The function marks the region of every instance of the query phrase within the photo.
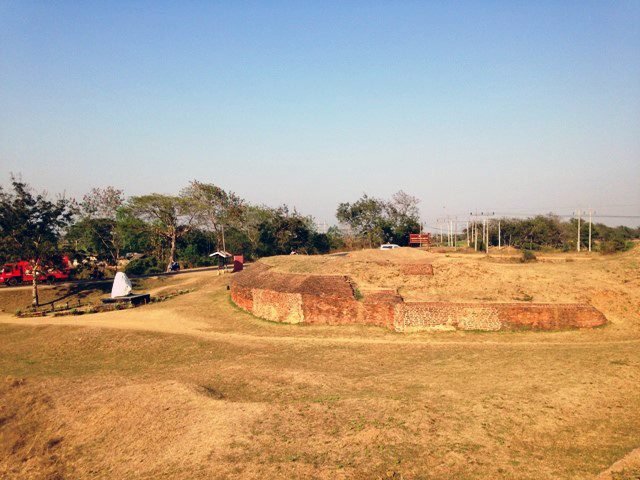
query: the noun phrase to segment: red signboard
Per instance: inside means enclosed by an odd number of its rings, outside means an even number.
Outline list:
[[[409,241],[410,245],[429,246],[431,241],[431,234],[429,233],[421,233],[423,234],[417,233],[419,234],[410,234],[410,236]]]
[[[244,262],[243,255],[235,255],[233,258],[234,264],[233,268],[233,272],[237,272],[243,270],[243,264]]]

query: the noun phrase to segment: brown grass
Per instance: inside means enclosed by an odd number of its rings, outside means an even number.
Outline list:
[[[601,306],[612,322],[605,328],[588,331],[505,333],[453,333],[402,335],[366,326],[314,327],[266,323],[241,311],[228,302],[227,277],[208,272],[171,278],[153,289],[196,288],[192,292],[162,303],[129,310],[76,317],[22,319],[0,314],[0,373],[0,478],[239,478],[592,479],[640,445],[640,337],[636,282],[637,256],[625,255],[600,260],[533,265],[534,273],[519,269],[518,274],[533,277],[557,270],[537,270],[543,265],[559,267],[559,278],[570,279],[563,267],[586,268],[584,278],[593,278]],[[429,257],[440,267],[468,262],[509,274],[511,266],[477,257],[467,259],[434,254]],[[623,478],[639,466],[633,454],[606,478]],[[553,277],[539,283],[554,288]],[[567,289],[579,289],[569,279]],[[536,294],[535,284],[524,292]]]
[[[396,290],[408,301],[448,301],[463,302],[484,301],[507,302],[580,303],[590,304],[603,311],[608,318],[632,318],[640,327],[640,248],[636,247],[632,252],[614,256],[590,255],[570,253],[541,255],[540,261],[532,263],[519,263],[517,257],[508,251],[503,254],[497,251],[490,255],[459,253],[438,254],[421,250],[405,248],[388,251],[368,250],[350,253],[345,256],[314,257],[308,256],[288,256],[272,257],[262,260],[279,271],[293,273],[342,274],[351,276],[361,292],[384,289]],[[405,274],[407,265],[415,265],[421,263],[433,264],[434,276]]]

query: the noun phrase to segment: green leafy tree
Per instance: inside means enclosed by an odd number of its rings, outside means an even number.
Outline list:
[[[162,257],[160,254],[163,240],[155,236],[147,227],[144,221],[134,216],[130,210],[125,206],[118,210],[116,218],[116,229],[122,245],[121,250],[121,254],[130,253],[146,253],[153,254],[158,257]]]
[[[260,205],[247,205],[245,210],[243,223],[240,230],[247,240],[250,247],[251,255],[257,257],[261,256],[260,252],[264,252],[264,248],[261,248],[261,232],[271,221],[274,215],[274,209]]]
[[[169,245],[169,252],[167,262],[167,270],[176,259],[177,241],[189,232],[193,227],[197,211],[193,206],[189,199],[181,196],[173,196],[154,193],[147,195],[131,197],[126,206],[127,210],[135,217],[139,219],[138,228],[162,241],[166,241]]]
[[[182,262],[186,263],[190,267],[209,266],[215,263],[208,255],[213,251],[216,243],[213,232],[208,231],[198,228],[194,228],[178,241],[178,255]]]
[[[246,208],[245,202],[233,192],[228,192],[213,184],[204,183],[194,180],[182,193],[183,197],[188,200],[195,214],[195,219],[202,228],[214,232],[222,249],[226,251],[225,230],[231,227],[240,227],[243,222],[244,213]]]
[[[346,245],[344,236],[340,230],[337,226],[332,226],[327,229],[326,237],[327,236],[329,242],[330,250],[336,250],[340,249],[345,248]]]
[[[118,212],[124,202],[123,191],[110,186],[103,188],[93,188],[88,194],[84,195],[82,202],[78,205],[80,220],[71,226],[66,236],[67,242],[75,246],[77,250],[94,255],[99,258],[108,260],[117,267],[123,245],[123,231],[118,225]]]
[[[356,235],[363,238],[367,241],[369,248],[372,248],[374,241],[381,241],[385,222],[385,203],[381,200],[369,196],[365,194],[354,203],[340,203],[337,209],[336,216],[339,222],[346,224],[353,230]]]
[[[12,177],[12,191],[7,192],[0,188],[0,255],[6,260],[24,260],[29,262],[33,276],[32,287],[32,302],[35,307],[39,306],[38,277],[45,273],[45,268],[52,263],[60,259],[59,242],[63,231],[72,220],[73,214],[70,201],[65,198],[61,197],[53,201],[48,198],[46,194],[34,194],[27,184]]]
[[[370,249],[375,243],[385,241],[393,241],[401,245],[408,245],[409,233],[420,231],[418,204],[420,200],[400,190],[388,201],[371,197],[365,194],[354,203],[340,203],[336,213],[336,217],[340,223],[347,225],[354,234],[363,239]]]
[[[387,232],[385,240],[394,242],[400,245],[405,246],[409,244],[409,233],[420,233],[420,215],[418,205],[421,201],[417,198],[406,193],[401,190],[392,196],[391,201],[385,203],[385,208],[387,216],[386,224]]]
[[[259,244],[257,252],[259,256],[263,256],[289,254],[292,252],[307,253],[315,253],[312,242],[314,233],[313,218],[302,216],[296,210],[290,211],[287,206],[282,206],[276,209],[272,209],[269,216],[262,222],[258,225],[259,235]]]

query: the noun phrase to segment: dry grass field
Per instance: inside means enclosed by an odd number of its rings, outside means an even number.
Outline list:
[[[285,271],[351,273],[360,287],[401,286],[403,295],[453,300],[488,298],[507,302],[530,296],[535,301],[582,301],[595,305],[611,322],[600,329],[551,332],[463,332],[400,334],[373,327],[284,325],[262,321],[238,309],[228,300],[228,278],[209,271],[151,280],[143,287],[155,292],[185,287],[194,291],[167,301],[134,309],[73,317],[15,318],[21,293],[0,292],[0,393],[0,479],[118,478],[141,479],[255,478],[526,479],[640,479],[640,423],[640,250],[635,251],[611,257],[552,255],[534,264],[511,263],[504,255],[367,251],[332,257],[281,257],[264,260]],[[425,260],[434,263],[434,277],[402,278],[397,265]]]

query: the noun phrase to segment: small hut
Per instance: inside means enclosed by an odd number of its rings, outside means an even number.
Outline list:
[[[233,257],[233,255],[227,251],[221,250],[222,251],[217,251],[209,255],[209,257],[217,257],[218,261],[218,268],[221,269],[225,269],[228,263]]]

